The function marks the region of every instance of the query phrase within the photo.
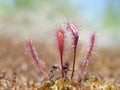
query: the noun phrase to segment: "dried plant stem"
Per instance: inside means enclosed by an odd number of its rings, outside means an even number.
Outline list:
[[[72,70],[71,79],[72,79],[74,75],[74,70],[75,72],[74,68],[75,70],[75,66],[76,54],[76,45],[74,51],[73,64]]]
[[[62,77],[64,77],[63,65],[63,56],[60,56],[61,60],[61,64],[62,72]]]
[[[90,41],[90,45],[87,53],[83,62],[83,65],[78,77],[78,80],[79,82],[84,71],[87,66],[92,53],[94,47],[96,36],[94,32],[91,36]]]
[[[43,74],[49,81],[50,79],[50,78],[48,74],[44,71],[42,62],[39,58],[34,46],[32,42],[32,40],[28,40],[28,45],[30,49],[31,54],[34,60]]]

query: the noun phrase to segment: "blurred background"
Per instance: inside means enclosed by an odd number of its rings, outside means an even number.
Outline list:
[[[102,73],[106,76],[110,77],[114,77],[120,79],[120,0],[0,0],[0,62],[1,60],[0,67],[0,72],[18,72],[16,73],[21,74],[24,76],[28,76],[28,72],[29,74],[29,78],[31,75],[32,79],[35,79],[35,77],[39,78],[39,74],[38,77],[34,72],[33,66],[32,64],[33,60],[30,56],[25,54],[26,47],[25,43],[25,37],[28,37],[35,40],[35,45],[37,49],[39,55],[41,59],[45,61],[46,64],[49,68],[51,65],[51,61],[54,60],[54,64],[58,63],[59,65],[59,55],[58,50],[54,47],[57,45],[53,42],[55,41],[54,32],[56,27],[57,26],[55,25],[60,23],[62,25],[67,21],[67,17],[69,19],[78,26],[80,35],[80,42],[78,47],[77,60],[81,62],[83,58],[87,49],[88,48],[82,48],[81,50],[81,43],[84,44],[84,43],[88,45],[90,35],[92,32],[96,32],[97,36],[97,41],[96,45],[97,49],[95,53],[91,59],[95,61],[95,64],[90,63],[88,70],[88,71],[95,72],[97,71]],[[72,57],[72,52],[71,52],[66,55],[65,60],[67,62],[71,61]],[[80,69],[80,65],[76,65],[77,69]],[[70,62],[71,64],[72,66],[72,62]],[[40,72],[39,69],[38,72]],[[27,61],[29,60],[30,62]],[[2,68],[5,67],[4,69]]]
[[[22,39],[27,36],[32,38],[33,37],[40,39],[40,37],[44,39],[48,38],[49,36],[50,40],[48,41],[53,40],[51,36],[53,32],[51,32],[55,25],[59,23],[60,22],[64,23],[67,18],[76,23],[83,32],[85,31],[86,32],[85,34],[81,34],[81,37],[86,40],[87,36],[86,33],[90,31],[96,31],[98,35],[98,39],[99,45],[106,46],[104,45],[112,46],[110,45],[120,46],[120,1],[118,0],[89,0],[59,0],[61,1],[55,0],[0,0],[0,34],[5,34],[6,36],[9,35],[10,37]]]

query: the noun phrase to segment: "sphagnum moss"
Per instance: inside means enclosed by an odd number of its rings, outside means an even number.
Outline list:
[[[68,79],[62,78],[55,80],[55,81],[54,83],[50,82],[52,83],[45,82],[41,85],[40,90],[119,90],[118,86],[116,85],[118,84],[114,84],[116,83],[109,81],[111,80],[104,80],[98,76],[94,75],[87,77],[86,76],[88,75],[85,75],[85,77],[83,77],[88,79],[80,79],[82,80],[78,82],[75,80]]]
[[[18,78],[17,76],[16,79],[12,78],[10,79],[6,78],[5,80],[5,78],[1,78],[0,81],[0,90],[120,90],[120,86],[112,80],[108,79],[109,80],[105,80],[96,75],[89,75],[85,74],[84,77],[82,77],[81,81],[78,82],[77,80],[74,80],[63,78],[56,79],[54,82],[52,82],[48,80],[45,81],[41,84],[37,82],[33,81],[32,81],[21,83]]]

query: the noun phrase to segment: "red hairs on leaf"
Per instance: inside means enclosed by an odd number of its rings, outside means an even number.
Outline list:
[[[59,27],[59,28],[56,32],[56,33],[58,44],[60,55],[61,64],[62,74],[62,78],[64,76],[63,71],[63,56],[64,46],[65,34],[63,30]]]
[[[96,36],[94,32],[91,36],[90,41],[90,45],[87,53],[83,62],[83,65],[78,77],[78,81],[80,81],[82,73],[83,73],[85,69],[88,64],[88,62],[92,54],[92,53],[94,46],[96,38]]]
[[[30,51],[31,54],[34,60],[40,69],[41,71],[47,79],[51,79],[50,78],[46,72],[44,71],[42,62],[39,58],[34,46],[32,42],[32,40],[28,40],[28,44]]]
[[[74,48],[74,55],[73,62],[73,66],[72,70],[71,79],[73,78],[74,74],[75,63],[76,57],[76,50],[78,42],[79,37],[78,30],[78,29],[73,23],[69,22],[67,24],[67,29],[71,31],[73,35],[74,45],[73,50]]]

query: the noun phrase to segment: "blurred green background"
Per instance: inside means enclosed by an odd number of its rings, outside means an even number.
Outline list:
[[[66,17],[77,24],[81,30],[80,34],[81,35],[81,39],[86,42],[89,34],[93,31],[96,31],[98,35],[98,45],[103,46],[120,46],[120,0],[0,0],[0,35],[5,37],[5,35],[11,37],[15,39],[20,40],[24,39],[25,37],[29,37],[34,38],[40,40],[46,39],[49,37],[48,41],[52,41],[53,37],[54,26],[60,22],[64,23],[65,20],[66,22]],[[85,34],[81,34],[82,32]]]

